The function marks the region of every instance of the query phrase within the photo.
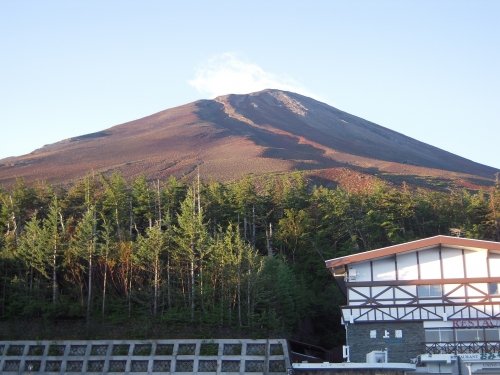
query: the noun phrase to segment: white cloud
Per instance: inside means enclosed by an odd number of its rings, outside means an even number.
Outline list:
[[[295,80],[285,76],[267,72],[258,65],[253,63],[244,61],[239,58],[233,53],[224,53],[211,58],[196,70],[194,78],[188,81],[189,84],[202,94],[212,98],[220,95],[233,94],[244,94],[267,89],[279,89],[296,92],[308,95],[305,89],[300,86]]]

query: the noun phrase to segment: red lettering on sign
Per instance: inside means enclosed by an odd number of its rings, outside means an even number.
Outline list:
[[[497,319],[493,319],[489,318],[487,319],[465,319],[453,320],[453,327],[456,328],[490,328],[499,327],[500,325],[500,321]]]

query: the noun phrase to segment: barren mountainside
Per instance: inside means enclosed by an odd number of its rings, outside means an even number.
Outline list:
[[[228,181],[250,174],[259,175],[300,170],[314,178],[341,183],[343,179],[366,180],[375,177],[397,181],[446,181],[468,187],[477,187],[491,184],[498,170],[466,159],[421,142],[299,94],[276,90],[266,90],[246,95],[229,95],[210,100],[202,100],[164,111],[98,132],[68,139],[46,146],[27,155],[0,160],[0,184],[9,184],[21,176],[27,181],[44,180],[54,183],[66,182],[83,176],[91,171],[102,174],[118,169],[125,177],[132,178],[141,174],[154,179],[172,175],[189,178],[198,167],[205,179]]]

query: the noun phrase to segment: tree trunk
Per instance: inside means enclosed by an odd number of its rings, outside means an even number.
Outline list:
[[[132,262],[130,261],[129,267],[129,271],[128,290],[128,316],[130,319],[131,315],[132,305],[131,301],[132,289]]]
[[[156,255],[154,263],[154,291],[153,312],[153,316],[157,316],[158,305],[159,289],[159,260],[158,255]]]
[[[266,228],[266,238],[267,252],[269,257],[271,257],[273,256],[272,245],[272,223],[269,223],[269,229]]]
[[[241,261],[238,267],[237,287],[237,293],[238,313],[238,321],[239,327],[242,327],[242,318],[241,299],[241,265],[240,267]]]
[[[87,301],[86,320],[88,326],[90,323],[91,308],[92,292],[92,276],[93,256],[93,252],[94,240],[92,240],[92,242],[89,247],[89,256],[88,277],[88,286]]]
[[[200,272],[199,273],[199,290],[201,309],[204,313],[205,311],[204,299],[203,280],[203,266],[201,258],[199,268]]]
[[[255,247],[256,239],[256,230],[255,213],[255,206],[252,206],[252,243],[251,241],[253,247]]]
[[[250,327],[252,322],[251,319],[251,275],[250,266],[247,273],[247,323]]]
[[[30,264],[29,277],[29,294],[31,297],[33,290],[33,268]]]
[[[157,191],[158,209],[158,221],[161,228],[162,222],[162,206],[160,190],[160,181],[161,180],[157,179]]]
[[[220,305],[220,326],[222,327],[224,324],[224,275],[222,274],[221,280],[221,284]]]
[[[169,310],[171,307],[171,282],[170,263],[170,254],[168,254],[167,257],[167,303]]]
[[[247,233],[247,219],[245,215],[243,219],[243,224],[244,236],[243,236],[246,242],[247,240],[248,242]]]
[[[106,244],[106,246],[105,259],[103,280],[102,299],[102,307],[101,314],[103,319],[104,319],[105,313],[106,291],[107,287],[107,275],[108,255],[108,248]]]
[[[92,235],[91,240],[89,246],[89,255],[88,278],[88,285],[87,304],[86,321],[88,326],[90,323],[92,299],[92,276],[93,260],[93,256],[95,249],[95,245],[96,223],[96,214],[95,209],[93,209],[92,222]]]
[[[52,304],[55,305],[57,301],[57,274],[56,269],[57,263],[57,246],[55,243],[53,248],[52,263]]]
[[[194,321],[195,299],[195,280],[194,265],[194,261],[195,260],[191,259],[190,264],[190,278],[191,288],[190,305],[191,321]]]

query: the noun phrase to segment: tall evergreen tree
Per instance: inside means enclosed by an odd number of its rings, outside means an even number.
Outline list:
[[[147,229],[145,235],[139,235],[137,240],[138,244],[138,250],[136,255],[139,265],[143,270],[152,275],[151,282],[153,288],[152,299],[152,312],[153,316],[157,316],[160,295],[163,264],[163,256],[166,249],[166,244],[165,235],[162,230],[160,223],[156,222],[153,226]]]
[[[129,190],[126,181],[120,173],[116,172],[109,177],[101,176],[102,183],[104,188],[103,196],[102,200],[103,212],[107,217],[111,219],[115,226],[116,234],[117,238],[121,241],[127,239],[127,232],[130,236],[131,228],[131,199],[129,196]]]
[[[38,276],[48,279],[50,278],[48,273],[50,254],[47,253],[48,246],[47,239],[43,232],[40,221],[35,214],[27,223],[24,230],[20,236],[19,245],[16,252],[16,256],[21,260],[29,275],[28,276],[29,294],[32,295],[34,279]]]
[[[209,251],[208,236],[203,210],[197,203],[199,198],[195,195],[195,190],[190,188],[185,199],[181,205],[181,209],[177,217],[177,221],[178,225],[175,229],[175,240],[179,248],[178,253],[180,262],[188,267],[189,302],[191,319],[194,320],[197,295],[203,294],[203,266]]]
[[[64,245],[65,227],[59,204],[58,198],[54,196],[49,207],[47,218],[43,220],[43,227],[44,235],[46,238],[48,248],[51,253],[50,259],[51,257],[52,278],[51,276],[52,284],[52,304],[55,305],[58,299],[58,287],[59,289],[57,273],[58,274],[59,261]]]
[[[158,215],[158,211],[155,208],[155,193],[148,183],[145,177],[143,176],[135,179],[132,185],[132,206],[134,227],[136,230],[137,234],[145,234],[146,228],[150,228],[153,226],[153,222]]]
[[[97,226],[95,208],[90,205],[87,211],[78,223],[75,229],[75,232],[71,239],[71,242],[68,251],[73,253],[83,268],[83,264],[86,264],[87,276],[87,282],[86,287],[87,291],[86,312],[86,320],[88,324],[90,322],[92,306],[93,272],[93,267],[96,250],[96,224]],[[81,285],[79,290],[84,290],[83,285]]]

